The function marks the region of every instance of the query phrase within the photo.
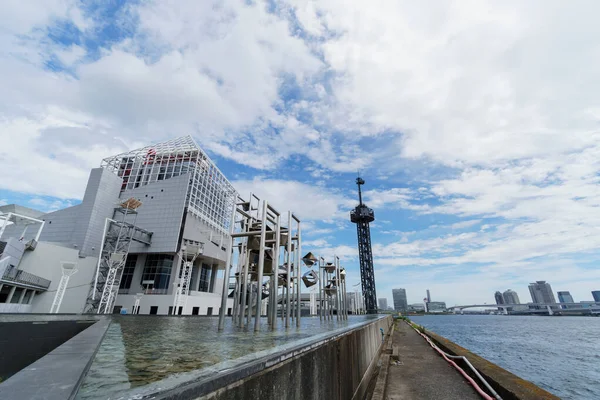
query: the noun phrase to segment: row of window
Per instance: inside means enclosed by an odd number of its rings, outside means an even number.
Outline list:
[[[146,257],[144,268],[140,282],[140,285],[145,289],[168,289],[173,265],[174,256],[166,254],[148,254]],[[138,258],[138,254],[129,254],[126,260],[120,284],[120,289],[130,289]],[[210,284],[212,269],[209,265],[203,264],[200,269],[199,284],[199,291],[208,292],[210,288]],[[149,284],[150,280],[154,283]],[[182,271],[180,269],[180,276]]]
[[[158,306],[151,306],[149,314],[152,315],[158,315]],[[113,314],[120,314],[122,307],[118,305],[113,307]],[[192,315],[199,315],[200,307],[192,307]],[[206,315],[211,317],[213,314],[213,307],[208,307]],[[168,315],[173,315],[173,306],[169,306],[168,311]],[[180,306],[177,315],[182,315],[183,311],[183,307]],[[227,309],[228,316],[231,316],[232,308]],[[138,311],[136,314],[139,314],[139,308]]]

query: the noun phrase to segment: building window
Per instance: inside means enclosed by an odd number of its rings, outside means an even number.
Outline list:
[[[150,315],[157,315],[158,313],[158,306],[151,306],[150,309]]]
[[[213,312],[213,307],[208,307],[207,310],[207,316],[212,316]]]
[[[209,290],[210,282],[211,268],[209,265],[203,264],[200,270],[199,285],[199,291],[204,292],[208,292]]]
[[[154,283],[153,289],[168,289],[171,273],[173,262],[173,255],[163,254],[148,254],[146,258],[143,274],[140,284],[144,281],[152,280]]]
[[[128,254],[124,267],[123,272],[121,279],[119,289],[130,289],[132,281],[135,268],[137,261],[137,254]]]

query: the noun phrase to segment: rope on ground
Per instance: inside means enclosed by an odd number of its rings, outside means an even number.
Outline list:
[[[473,386],[478,393],[486,400],[503,400],[498,394],[464,356],[455,356],[448,354],[443,351],[432,342],[429,337],[420,332],[406,320],[406,323],[410,326],[429,343],[431,347],[435,349],[439,354],[465,377]],[[494,397],[492,397],[488,394],[461,368],[451,359],[463,359],[470,368],[481,381]]]

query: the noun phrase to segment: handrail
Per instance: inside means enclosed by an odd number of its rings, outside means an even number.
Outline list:
[[[429,337],[420,332],[413,326],[407,321],[404,321],[411,327],[420,335],[444,358],[450,363],[473,385],[475,389],[481,396],[487,400],[493,400],[489,395],[482,391],[472,378],[467,375],[458,365],[450,359],[460,359],[464,361],[478,378],[490,392],[496,400],[502,400],[501,396],[495,391],[477,370],[468,360],[465,356],[459,356],[451,355],[445,352],[433,343]]]
[[[50,286],[51,282],[50,280],[46,279],[22,270],[17,269],[15,266],[11,265],[3,272],[2,278],[3,280],[29,285],[35,286],[46,289]]]

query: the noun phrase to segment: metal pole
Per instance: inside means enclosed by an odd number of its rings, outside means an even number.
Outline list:
[[[108,218],[105,219],[104,231],[101,244],[99,256],[97,266],[92,294],[92,300],[95,300],[95,296],[97,288],[98,279],[99,271],[102,260],[102,254],[104,247],[105,239],[106,241],[107,228],[109,221],[113,221]]]
[[[224,326],[224,321],[227,303],[228,293],[229,288],[230,270],[230,266],[233,244],[234,239],[232,237],[235,227],[235,219],[237,207],[234,201],[232,208],[232,211],[230,223],[230,233],[226,249],[227,249],[225,270],[224,274],[223,283],[223,287],[221,303],[221,307],[219,311],[219,318],[218,329],[219,331],[223,330]]]
[[[341,318],[341,300],[340,302],[341,288],[340,273],[339,268],[340,270],[339,261],[339,257],[335,256],[336,262],[335,261],[336,271],[336,305],[336,319],[339,321]]]
[[[268,205],[266,200],[263,200],[262,222],[261,226],[260,245],[258,265],[257,290],[257,300],[255,321],[254,328],[255,332],[260,330],[261,305],[262,303],[262,285],[264,265],[265,253],[266,228],[267,220],[267,207]]]
[[[251,321],[253,304],[254,294],[253,286],[251,278],[249,278],[248,281],[249,288],[248,299],[247,309],[246,320],[246,326],[250,328],[250,323]]]
[[[288,235],[287,250],[286,254],[287,258],[287,263],[286,292],[286,313],[285,328],[289,327],[290,309],[290,295],[289,291],[291,283],[291,257],[292,249],[291,251],[292,241],[292,215],[291,211],[288,211]]]
[[[296,254],[297,276],[297,318],[296,323],[297,327],[301,327],[301,264],[300,260],[301,256],[301,230],[300,221],[297,221],[297,239]]]
[[[277,299],[278,291],[278,283],[279,261],[279,255],[281,243],[280,220],[280,215],[277,215],[276,219],[275,234],[275,245],[273,249],[273,277],[274,275],[272,291],[274,296],[273,307],[273,312],[272,327],[274,330],[277,320],[277,313],[278,303]]]
[[[9,212],[5,217],[2,227],[0,230],[0,238],[1,238],[5,230],[6,226],[8,226],[8,223],[10,219],[13,214],[12,212]]]
[[[240,294],[241,300],[241,307],[238,318],[239,318],[239,326],[242,327],[244,326],[244,318],[246,313],[246,309],[248,293],[248,282],[249,256],[249,250],[245,247],[244,257],[245,259],[240,278],[241,280],[241,290]]]
[[[322,258],[320,256],[318,259],[318,274],[319,294],[319,308],[318,312],[319,312],[320,321],[322,321],[323,317],[322,306],[322,275],[321,262]]]

